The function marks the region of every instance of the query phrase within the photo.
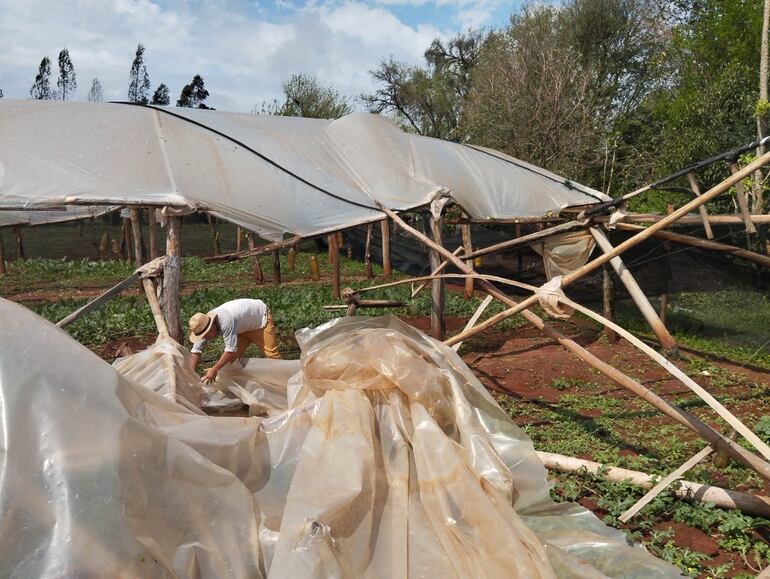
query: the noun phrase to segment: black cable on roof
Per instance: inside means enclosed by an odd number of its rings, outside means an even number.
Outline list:
[[[236,144],[255,155],[274,167],[294,178],[306,185],[320,192],[338,200],[349,204],[374,211],[381,212],[379,208],[350,200],[335,194],[321,187],[314,184],[239,140],[216,129],[198,121],[189,118],[166,109],[151,105],[122,101],[110,101],[114,104],[120,104],[136,106],[156,110],[190,123],[211,132]]]

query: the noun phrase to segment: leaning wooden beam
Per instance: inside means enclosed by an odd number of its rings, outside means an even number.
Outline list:
[[[665,218],[665,215],[647,213],[643,214],[639,213],[632,213],[626,215],[622,221],[626,223],[655,223]],[[744,224],[743,216],[737,214],[733,215],[726,214],[724,215],[708,215],[708,222],[713,225],[739,225]],[[702,221],[699,216],[686,215],[670,225],[670,227],[701,225]],[[770,223],[770,215],[759,215],[755,214],[748,217],[753,224],[766,224]],[[605,223],[610,221],[610,216],[596,216],[592,218],[595,223]]]
[[[391,300],[357,300],[356,303],[357,307],[364,308],[390,308],[403,307],[404,303],[399,301]],[[328,310],[334,310],[347,309],[349,304],[333,304],[323,306],[323,309]]]
[[[585,227],[589,220],[573,220],[522,236],[486,247],[478,249],[470,253],[466,253],[461,257],[464,259],[470,259],[506,250],[551,236],[558,233],[566,232]]]
[[[131,287],[135,286],[142,273],[136,270],[132,275],[117,284],[91,301],[84,305],[55,324],[59,327],[63,328],[89,312],[101,306],[113,297]]]
[[[698,434],[718,450],[722,450],[749,467],[770,481],[770,464],[725,437],[701,421],[695,416],[668,402],[616,368],[601,360],[577,343],[545,323],[539,316],[521,306],[538,300],[537,294],[519,304],[488,281],[481,278],[480,285],[488,293],[507,305],[511,306],[507,312],[520,312],[525,319],[591,366],[622,386],[633,392],[672,419],[686,426]],[[424,235],[407,224],[390,209],[378,203],[381,210],[391,217],[397,225],[424,243],[428,247],[437,251],[452,261],[455,267],[468,274],[472,273],[461,260],[442,247],[434,243]],[[444,342],[450,345],[457,340],[455,336]],[[467,331],[463,339],[482,325]],[[770,161],[770,152],[766,156]]]
[[[208,262],[231,261],[262,254],[267,253],[297,244],[304,239],[300,236],[295,236],[289,239],[260,246],[257,246],[251,249],[237,253],[224,254],[211,257],[205,257],[204,261]]]
[[[664,240],[706,249],[724,252],[758,264],[766,267],[770,267],[770,257],[742,248],[730,245],[664,230],[656,232],[653,237]],[[622,223],[617,223],[616,228],[621,230],[638,232],[646,230],[646,228],[638,225]]]
[[[679,481],[677,488],[671,490],[675,495],[691,502],[702,502],[711,503],[719,507],[727,509],[738,509],[745,513],[766,518],[770,518],[770,497],[753,495],[733,490],[686,481]],[[592,461],[541,451],[536,451],[538,457],[547,469],[562,472],[574,472],[584,470],[593,475],[597,475],[611,481],[624,482],[645,488],[652,488],[657,478],[646,473],[605,465]]]
[[[464,329],[467,330],[473,327],[493,299],[493,296],[487,295],[472,316],[468,321]],[[452,347],[457,352],[461,346],[463,342],[461,341],[455,343]]]
[[[156,293],[156,286],[152,279],[148,277],[143,277],[142,282],[145,293],[149,303],[158,332],[161,337],[168,337],[169,335],[168,329]]]
[[[179,296],[181,275],[181,218],[177,216],[170,216],[166,225],[166,264],[164,268],[163,295],[163,308],[170,338],[182,344],[182,332],[180,302]]]
[[[668,351],[675,351],[676,343],[634,278],[618,255],[610,260],[610,264],[626,288],[644,318],[655,334],[661,346]],[[606,253],[612,250],[613,246],[601,230],[595,227],[591,227],[590,232],[602,252]]]
[[[439,264],[439,266],[432,270],[431,275],[426,277],[427,280],[432,281],[436,275],[441,273],[445,269],[449,262],[446,259]],[[411,298],[413,299],[429,284],[425,283],[422,283],[412,291]],[[461,255],[464,251],[464,246],[458,246],[453,253],[453,255]]]
[[[701,204],[698,208],[705,232],[708,239],[713,239],[713,232],[710,225],[707,212],[704,204]],[[691,172],[686,175],[692,191],[697,198],[702,195],[697,179],[693,172]]]
[[[713,447],[707,446],[700,451],[679,467],[665,477],[651,489],[638,501],[622,514],[618,517],[619,521],[626,523],[642,509],[674,482],[682,478],[684,474],[698,464],[713,452]]]

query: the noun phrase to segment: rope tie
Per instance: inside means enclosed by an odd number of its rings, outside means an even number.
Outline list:
[[[563,305],[561,299],[567,299],[562,289],[562,275],[554,277],[548,282],[536,289],[535,294],[537,296],[540,306],[551,316],[557,318],[569,318],[575,313],[572,307]]]

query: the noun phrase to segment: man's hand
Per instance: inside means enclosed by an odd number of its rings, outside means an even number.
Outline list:
[[[206,383],[204,384],[209,384],[215,381],[217,377],[218,370],[215,366],[211,368],[207,369],[201,378],[201,382]]]

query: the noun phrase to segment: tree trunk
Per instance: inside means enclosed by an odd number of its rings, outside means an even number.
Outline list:
[[[179,293],[180,289],[181,269],[181,218],[173,216],[168,219],[166,227],[166,262],[164,268],[163,299],[163,308],[170,337],[183,344]]]

